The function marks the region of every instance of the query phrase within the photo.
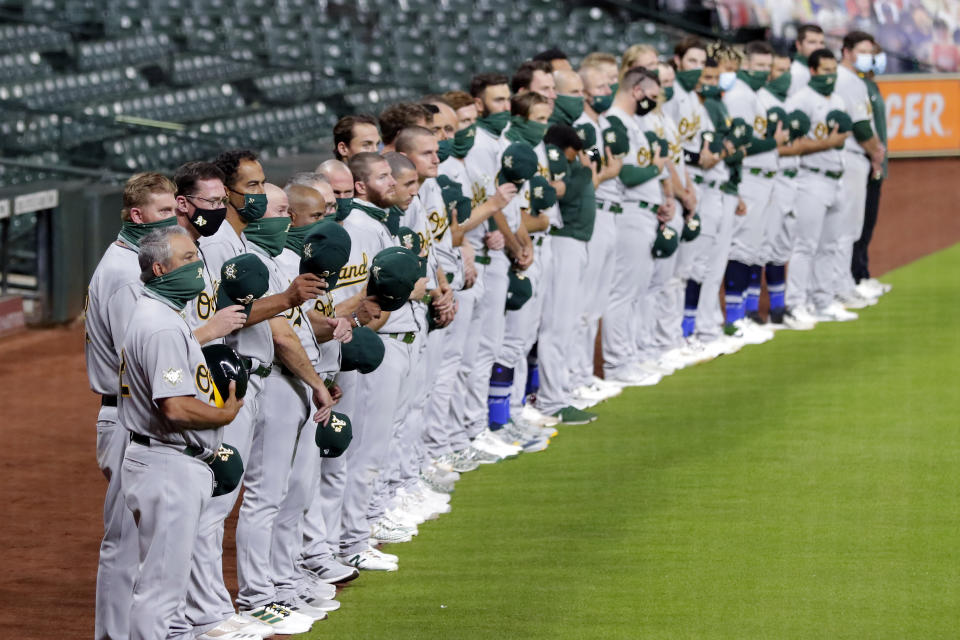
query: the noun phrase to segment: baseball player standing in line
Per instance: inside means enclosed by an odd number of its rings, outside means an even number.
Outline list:
[[[872,176],[882,174],[885,149],[874,131],[871,99],[867,86],[861,76],[872,69],[875,41],[871,35],[862,31],[852,31],[843,38],[841,63],[838,68],[836,91],[843,99],[853,123],[853,135],[847,138],[844,147],[844,162],[843,197],[848,206],[843,215],[838,243],[838,253],[836,265],[836,288],[838,300],[846,307],[856,309],[875,304],[876,296],[862,295],[870,292],[864,288],[858,289],[849,267],[852,263],[854,243],[860,238],[863,227],[868,182]]]
[[[398,565],[370,547],[370,525],[367,516],[376,482],[385,465],[389,452],[394,419],[403,384],[409,375],[412,355],[418,333],[418,325],[410,302],[404,302],[392,312],[385,310],[367,325],[382,335],[386,350],[383,361],[375,371],[364,375],[353,372],[342,373],[339,383],[345,397],[352,395],[358,399],[352,419],[355,441],[346,454],[347,475],[344,492],[340,541],[340,560],[360,570],[396,570]],[[387,161],[377,154],[361,152],[350,159],[350,171],[355,178],[353,208],[343,223],[351,238],[350,258],[342,270],[333,294],[337,315],[351,316],[365,299],[372,258],[384,248],[396,246],[396,240],[386,227],[387,210],[396,199],[396,184]],[[426,292],[426,280],[421,278],[410,299],[421,299]]]
[[[283,291],[275,292],[253,302],[244,327],[226,337],[224,342],[249,363],[250,378],[243,408],[227,429],[228,437],[244,460],[248,457],[264,379],[269,375],[274,356],[271,328],[265,321],[323,293],[323,282],[311,273],[300,276]],[[226,221],[214,235],[200,239],[201,254],[211,274],[220,275],[224,263],[244,253],[249,253],[250,247],[243,233],[248,224],[262,218],[266,210],[266,197],[263,192],[264,174],[255,154],[244,149],[222,152],[215,162],[224,175],[228,195]],[[225,520],[240,493],[238,488],[228,494],[216,497],[206,505],[201,520],[200,537],[194,557],[194,566],[186,614],[188,622],[198,631],[215,633],[222,622],[232,629],[231,620],[237,621],[229,593],[224,584],[222,569],[222,544]],[[281,625],[286,618],[298,619],[291,611],[277,609],[276,621]]]
[[[121,348],[119,420],[129,432],[130,443],[123,456],[122,471],[123,500],[136,518],[140,573],[134,587],[130,616],[129,638],[137,640],[169,638],[169,622],[183,606],[191,569],[191,560],[204,507],[211,498],[214,477],[208,464],[220,449],[224,426],[234,419],[243,403],[235,398],[233,381],[222,407],[214,406],[209,394],[213,383],[200,346],[182,315],[185,306],[204,289],[203,267],[199,261],[197,248],[185,230],[176,226],[155,230],[143,239],[138,257],[145,289],[136,303]]]
[[[174,185],[164,176],[154,173],[143,173],[132,176],[124,186],[121,232],[116,241],[107,248],[90,281],[85,306],[85,347],[86,367],[92,390],[102,397],[97,420],[97,463],[108,482],[104,505],[104,535],[100,548],[96,593],[95,636],[96,640],[128,636],[130,599],[136,574],[136,537],[133,517],[124,506],[120,481],[120,466],[129,437],[117,420],[119,354],[130,316],[142,288],[137,257],[139,241],[152,230],[176,224],[175,213]]]
[[[620,194],[617,178],[623,165],[623,158],[612,153],[605,141],[603,133],[610,126],[603,114],[613,103],[614,93],[609,77],[617,78],[616,57],[591,53],[580,67],[579,73],[583,81],[585,101],[583,114],[574,122],[575,126],[589,126],[594,130],[596,143],[595,161],[601,164],[600,172],[595,181],[596,211],[593,232],[587,246],[587,266],[582,280],[591,285],[584,287],[581,310],[581,322],[573,343],[571,384],[576,388],[595,385],[609,393],[621,387],[594,376],[594,353],[600,318],[605,314],[615,271],[616,214],[609,207],[621,209]]]
[[[844,171],[844,152],[840,150],[850,133],[839,133],[837,124],[830,128],[827,123],[828,113],[844,109],[843,99],[834,93],[837,75],[837,60],[830,50],[821,49],[812,53],[809,58],[811,78],[808,86],[791,96],[787,102],[789,112],[798,109],[809,117],[810,130],[807,136],[794,142],[790,151],[801,156],[801,169],[797,184],[798,188],[797,201],[804,204],[797,207],[796,234],[788,272],[786,304],[788,311],[804,320],[815,314],[816,320],[854,320],[857,315],[844,309],[834,298],[832,271],[833,263],[824,258],[830,242],[835,242],[843,207],[841,179]]]
[[[608,134],[626,137],[628,149],[616,182],[619,193],[613,201],[621,203],[608,208],[615,216],[617,265],[608,308],[604,316],[603,346],[605,378],[626,385],[650,385],[658,383],[662,375],[637,367],[636,337],[633,328],[634,309],[648,289],[653,270],[652,246],[657,232],[658,222],[672,217],[674,208],[672,188],[663,171],[667,159],[659,154],[659,145],[651,146],[635,116],[644,116],[655,108],[660,92],[659,81],[654,73],[642,67],[634,67],[623,73],[612,107],[604,114],[611,126],[603,132],[604,140],[609,143]]]
[[[316,424],[327,424],[333,403],[325,384],[315,368],[319,360],[319,347],[303,306],[297,305],[266,321],[272,335],[274,358],[270,372],[263,381],[249,454],[245,460],[245,491],[238,523],[238,610],[250,612],[277,603],[319,621],[327,614],[300,601],[279,602],[272,579],[270,562],[275,520],[286,493],[300,429],[310,414]],[[276,259],[285,247],[290,220],[286,194],[276,185],[263,184],[268,206],[264,217],[248,224],[244,231],[251,253],[257,255],[268,268],[270,280],[269,291],[286,290],[293,279],[286,276]],[[349,332],[347,327],[339,330]]]
[[[777,146],[787,143],[790,134],[779,122],[771,136],[767,136],[767,113],[757,93],[767,80],[772,64],[773,50],[769,43],[755,40],[745,47],[745,62],[737,73],[737,79],[733,87],[724,93],[723,101],[731,118],[742,118],[754,131],[747,149],[739,192],[747,213],[736,220],[725,281],[725,294],[727,310],[727,323],[749,335],[748,339],[759,341],[772,338],[772,332],[760,327],[758,308],[762,272],[765,220],[772,199],[774,179],[777,174]]]

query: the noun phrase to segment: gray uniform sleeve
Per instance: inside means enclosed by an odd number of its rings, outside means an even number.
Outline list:
[[[171,329],[167,329],[152,333],[147,340],[143,353],[143,370],[150,376],[153,401],[169,397],[186,396],[195,397],[197,393],[196,378],[199,372],[192,370],[189,355],[189,347],[186,343],[183,334]]]

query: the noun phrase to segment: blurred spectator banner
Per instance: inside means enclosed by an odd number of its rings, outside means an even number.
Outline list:
[[[909,74],[907,75],[881,76],[877,78],[879,88],[885,100],[889,151],[892,157],[960,155],[960,74]]]

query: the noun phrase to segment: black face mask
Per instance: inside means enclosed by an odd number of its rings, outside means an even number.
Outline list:
[[[200,235],[206,237],[211,236],[216,233],[225,219],[227,210],[224,206],[220,208],[209,210],[196,208],[192,216],[188,218],[189,222]]]
[[[643,116],[649,113],[656,108],[657,104],[656,100],[645,96],[636,102],[636,115]]]

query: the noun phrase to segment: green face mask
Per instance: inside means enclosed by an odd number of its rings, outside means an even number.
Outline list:
[[[797,53],[794,58],[794,60],[800,63],[806,67],[807,65],[808,67],[808,57]]]
[[[296,227],[291,226],[287,232],[285,244],[285,247],[292,250],[302,257],[303,253],[303,245],[308,234],[315,229],[317,225],[323,222],[322,219],[304,226]]]
[[[668,87],[664,87],[662,92],[664,97],[665,101],[670,101],[674,95],[674,89],[673,85]]]
[[[163,220],[150,223],[136,223],[128,221],[123,222],[119,234],[119,238],[131,246],[138,247],[142,238],[152,231],[166,227],[175,226],[177,223],[176,215]]]
[[[612,94],[600,96],[592,96],[590,105],[594,112],[599,114],[605,112],[611,107],[614,97],[613,91]]]
[[[391,235],[396,236],[400,229],[400,221],[404,214],[403,210],[396,206],[392,206],[387,212],[387,215],[384,223]]]
[[[339,222],[344,220],[349,214],[353,206],[353,198],[337,198],[337,212],[335,216],[335,221]]]
[[[456,132],[452,142],[452,150],[451,152],[453,156],[460,159],[465,158],[468,153],[474,144],[476,132],[476,125],[475,123],[467,127]]]
[[[584,107],[584,100],[582,96],[558,95],[555,100],[554,111],[551,119],[569,125],[582,115]]]
[[[271,256],[275,257],[281,253],[285,245],[291,220],[287,217],[273,218],[261,219],[255,222],[251,222],[244,231],[244,235]]]
[[[777,98],[782,101],[786,101],[787,94],[791,81],[791,73],[788,71],[779,76],[775,79],[770,81],[765,85],[768,91]]]
[[[535,122],[519,116],[514,116],[510,118],[510,127],[506,134],[508,139],[515,142],[524,142],[534,147],[541,142],[547,129],[547,124]]]
[[[700,96],[705,99],[720,99],[722,95],[722,91],[718,85],[703,85],[697,90]]]
[[[451,156],[453,147],[453,139],[447,139],[438,141],[438,149],[437,153],[439,161],[442,163]]]
[[[194,261],[170,272],[147,281],[144,285],[146,289],[167,301],[177,309],[181,310],[205,288],[205,282],[203,276],[204,265],[203,261]]]
[[[244,199],[244,208],[238,209],[238,213],[243,220],[249,223],[256,221],[262,218],[266,211],[267,205],[267,198],[266,194],[242,194]],[[235,191],[233,193],[240,193]]]
[[[498,137],[506,126],[510,121],[510,115],[509,111],[506,111],[488,115],[478,119],[477,126],[488,131]]]
[[[808,83],[810,87],[822,95],[827,97],[831,95],[835,87],[837,76],[836,72],[832,74],[813,75]]]
[[[692,69],[694,70],[678,71],[676,73],[676,81],[685,91],[690,92],[694,91],[701,75],[703,69]]]
[[[750,87],[752,91],[757,91],[763,86],[769,76],[769,71],[753,71],[739,70],[737,73],[737,77],[746,83]]]

